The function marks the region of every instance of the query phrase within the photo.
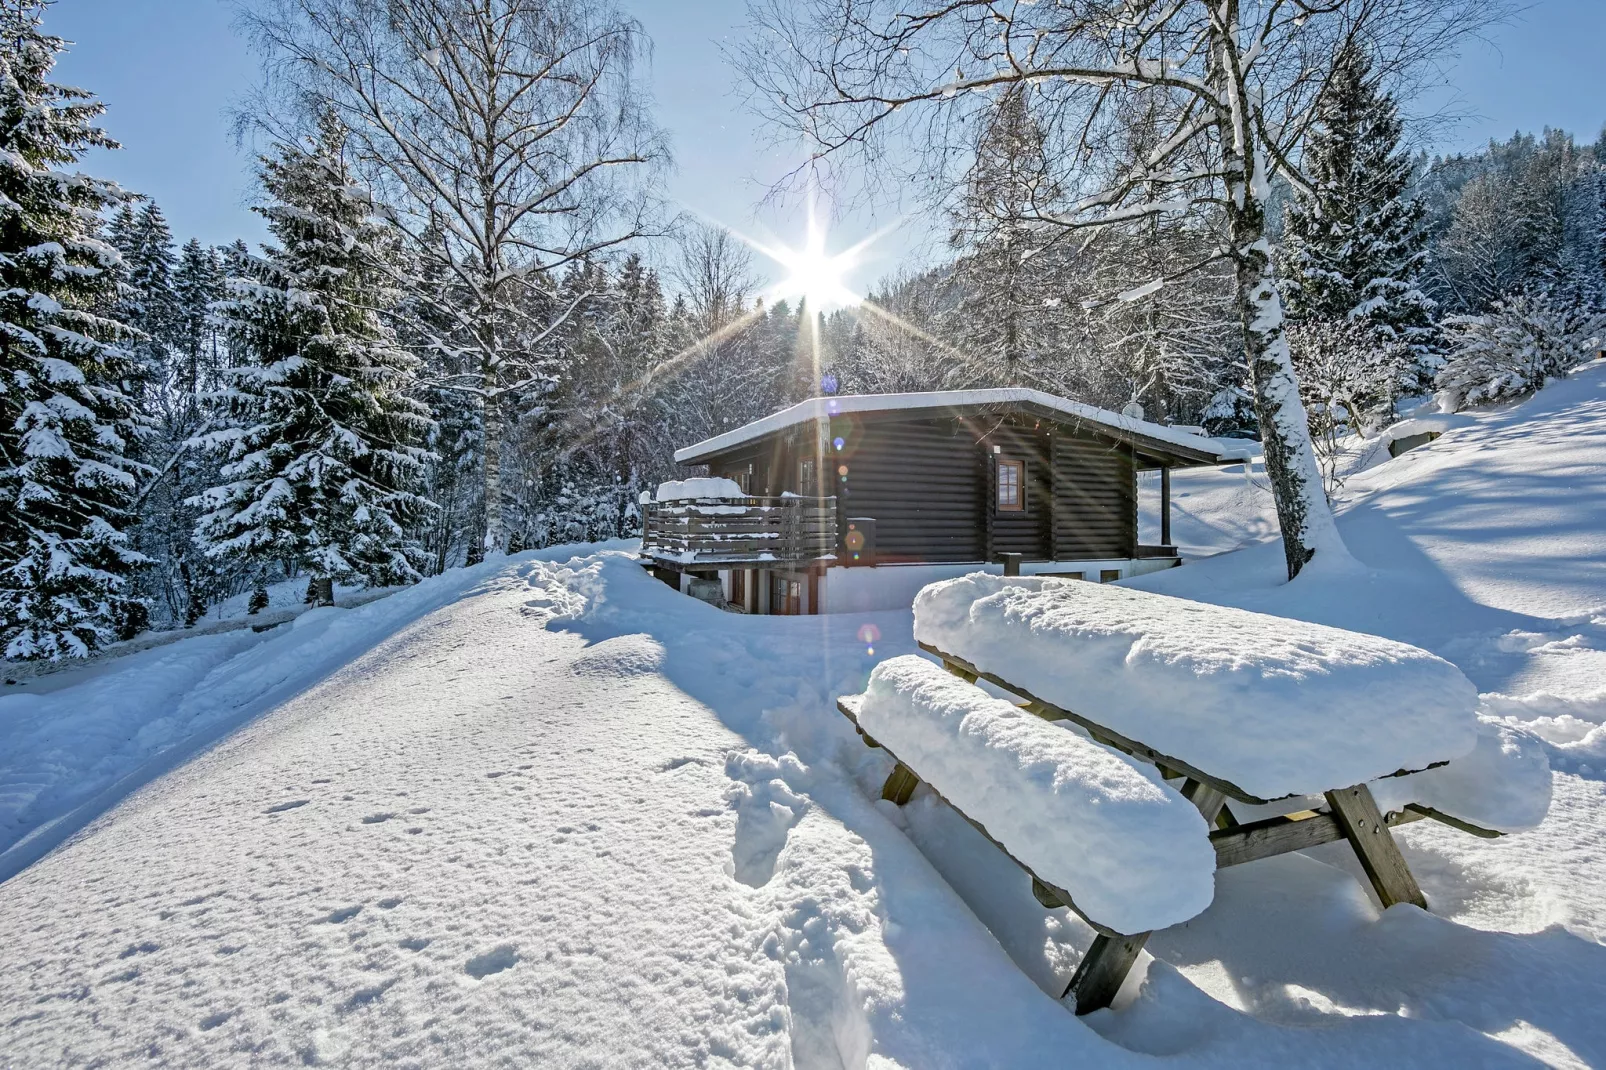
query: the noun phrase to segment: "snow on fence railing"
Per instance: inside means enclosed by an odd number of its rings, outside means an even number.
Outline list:
[[[714,498],[688,498],[645,503],[642,552],[649,557],[680,564],[724,564],[800,562],[829,557],[837,547],[836,498],[725,496]]]

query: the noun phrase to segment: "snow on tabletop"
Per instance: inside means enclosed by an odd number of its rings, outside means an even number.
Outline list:
[[[922,657],[907,654],[876,665],[858,708],[859,725],[966,815],[976,821],[1040,878],[1069,892],[1082,913],[1115,930],[1133,934],[1177,924],[1202,912],[1213,900],[1215,857],[1203,815],[1153,769],[1064,727],[1046,722],[957,678]]]
[[[950,408],[972,405],[1033,403],[1071,417],[1220,457],[1219,444],[1214,440],[1134,418],[1029,388],[1010,387],[983,389],[821,397],[809,399],[748,424],[674,452],[675,461],[683,463],[739,445],[784,428],[847,413]]]
[[[747,496],[734,480],[721,477],[694,477],[683,480],[666,481],[658,487],[655,500],[662,502],[704,498],[741,498]]]
[[[1465,756],[1476,744],[1476,690],[1455,666],[1435,655],[1400,642],[1301,621],[1106,585],[1042,578],[1009,579],[978,573],[926,587],[914,601],[915,637],[1047,700],[1265,799],[1322,792]]]
[[[1373,793],[1382,811],[1400,810],[1413,801],[1492,831],[1508,833],[1533,829],[1543,821],[1550,808],[1553,783],[1549,761],[1543,741],[1524,729],[1480,715],[1476,745],[1472,753],[1451,763],[1407,776],[1383,779],[1372,784]]]

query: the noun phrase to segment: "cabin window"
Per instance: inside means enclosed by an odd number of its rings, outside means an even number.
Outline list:
[[[737,483],[743,494],[751,494],[752,469],[750,465],[742,469],[733,470],[726,473],[726,477]]]
[[[816,474],[816,461],[812,458],[798,460],[798,493],[802,496],[808,497],[817,496],[819,492]]]
[[[746,594],[745,569],[733,569],[730,575],[730,592],[729,601],[733,604],[742,608],[746,609]]]
[[[1023,461],[999,459],[996,463],[997,470],[996,489],[996,507],[998,511],[1022,511],[1024,507],[1024,479],[1025,465]]]
[[[800,615],[802,611],[802,600],[801,581],[788,579],[781,575],[771,574],[770,613],[774,615]]]

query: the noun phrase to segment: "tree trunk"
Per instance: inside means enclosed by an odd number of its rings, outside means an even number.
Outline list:
[[[483,549],[486,554],[499,554],[505,550],[506,542],[502,511],[501,458],[502,417],[500,399],[488,391],[483,406],[483,438],[482,449],[485,527]]]
[[[1230,210],[1238,304],[1265,460],[1281,530],[1290,581],[1321,551],[1347,555],[1327,501],[1305,410],[1300,400],[1290,350],[1283,332],[1283,309],[1274,281],[1264,229],[1264,209],[1252,195],[1244,198],[1244,208]]]
[[[1288,577],[1291,581],[1320,552],[1347,557],[1328,503],[1284,331],[1283,307],[1275,284],[1265,226],[1265,203],[1270,187],[1265,155],[1252,119],[1256,90],[1242,82],[1238,37],[1239,15],[1238,0],[1223,0],[1215,43],[1215,82],[1230,106],[1221,116],[1219,131],[1228,183],[1227,212],[1231,252],[1235,265],[1236,295],[1267,472],[1270,479],[1284,546]]]

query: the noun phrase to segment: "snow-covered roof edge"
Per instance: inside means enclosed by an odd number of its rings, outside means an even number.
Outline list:
[[[1012,387],[964,390],[815,397],[732,430],[675,451],[674,458],[677,463],[698,463],[702,459],[803,422],[849,413],[948,408],[996,404],[1031,403],[1068,416],[1217,458],[1223,462],[1242,458],[1241,449],[1227,449],[1214,440],[1070,400],[1030,388]]]

